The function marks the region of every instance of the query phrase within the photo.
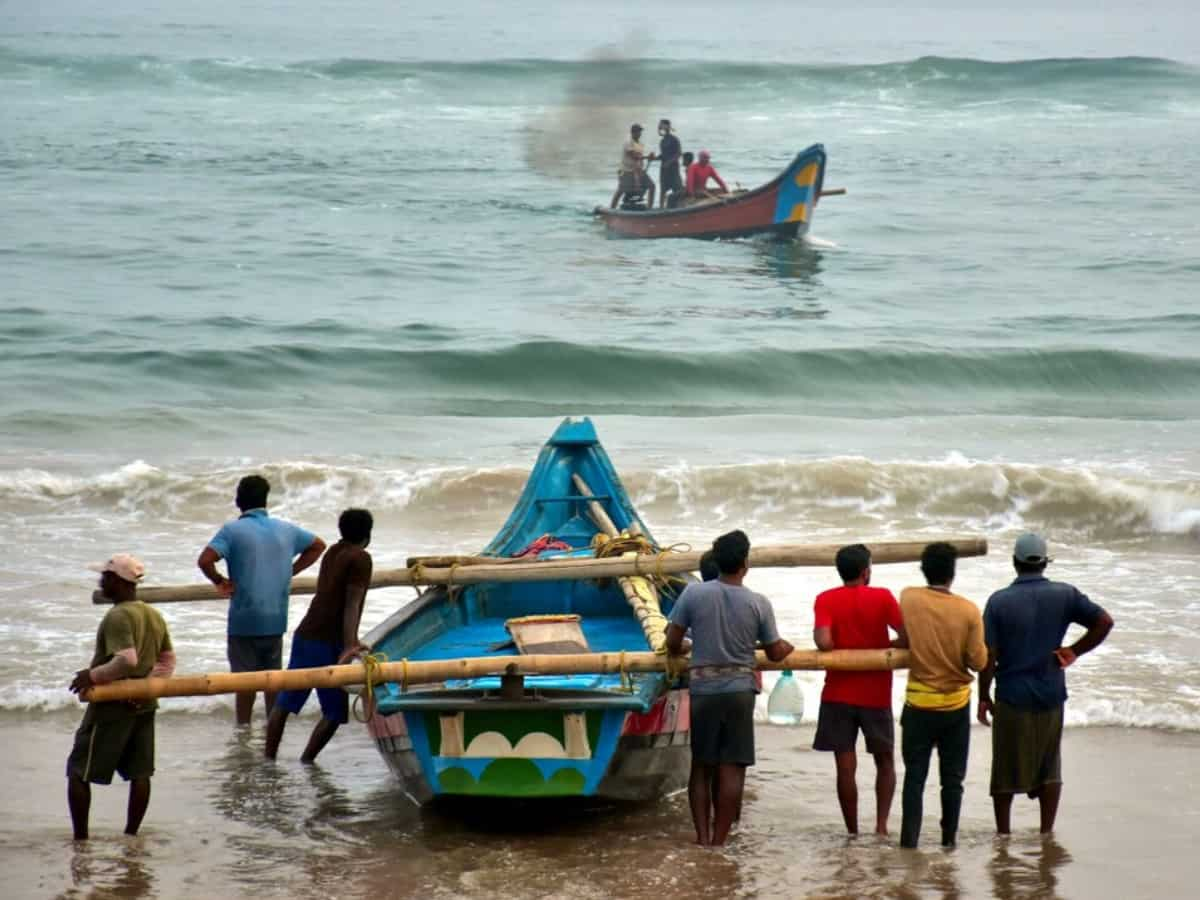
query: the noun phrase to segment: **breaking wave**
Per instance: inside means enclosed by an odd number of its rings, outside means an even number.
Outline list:
[[[632,500],[650,523],[729,522],[758,528],[786,526],[814,530],[845,529],[886,533],[894,529],[961,528],[993,533],[1032,528],[1049,530],[1062,540],[1117,542],[1160,536],[1200,535],[1200,481],[1185,476],[1170,481],[1083,465],[1054,467],[971,460],[954,454],[942,460],[879,462],[853,456],[712,466],[679,465],[656,470],[633,469],[622,474]],[[364,505],[390,516],[426,521],[467,518],[501,524],[526,481],[527,467],[472,468],[451,466],[395,468],[357,463],[282,461],[256,466],[273,483],[272,506],[284,515],[331,517],[347,505]],[[138,460],[113,471],[91,476],[68,476],[31,468],[0,474],[0,509],[27,515],[103,511],[178,521],[213,522],[229,514],[232,491],[249,464],[199,470],[165,470]]]

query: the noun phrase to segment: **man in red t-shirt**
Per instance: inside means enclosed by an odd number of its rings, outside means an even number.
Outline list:
[[[708,194],[707,183],[710,178],[715,180],[724,194],[728,190],[726,185],[710,162],[711,157],[707,150],[701,150],[698,157],[698,161],[689,165],[687,170],[686,191],[688,196],[695,197]]]
[[[835,753],[838,797],[847,830],[851,834],[858,834],[858,797],[856,779],[856,745],[859,729],[863,732],[867,751],[873,755],[876,766],[877,834],[887,835],[887,823],[896,783],[894,759],[894,728],[891,701],[892,671],[830,671],[826,673],[813,749]],[[898,602],[888,589],[870,587],[871,559],[869,548],[857,543],[838,550],[835,562],[844,586],[821,593],[815,603],[814,640],[819,651],[850,649],[878,649],[907,645]],[[889,627],[897,633],[898,639],[890,640]]]

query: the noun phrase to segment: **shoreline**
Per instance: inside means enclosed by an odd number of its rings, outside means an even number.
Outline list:
[[[946,852],[937,846],[937,776],[928,783],[921,850],[899,850],[899,788],[893,805],[890,840],[843,834],[829,755],[810,750],[813,726],[758,726],[759,763],[749,774],[744,819],[723,851],[696,848],[683,792],[640,807],[574,808],[500,805],[494,809],[413,808],[397,789],[361,725],[347,725],[313,767],[296,761],[314,717],[307,714],[291,724],[277,763],[263,761],[261,707],[252,730],[234,730],[228,712],[158,716],[158,762],[149,814],[138,838],[121,835],[127,791],[123,783],[93,790],[92,840],[78,846],[70,839],[63,768],[78,715],[0,712],[0,735],[11,749],[10,776],[0,794],[9,813],[0,829],[0,869],[13,899],[84,894],[124,897],[493,897],[797,897],[1124,897],[1143,896],[1200,879],[1192,837],[1200,826],[1199,733],[1109,727],[1068,729],[1064,739],[1064,796],[1056,835],[1045,840],[1037,834],[1037,804],[1020,797],[1014,807],[1012,837],[996,837],[986,790],[990,749],[987,731],[974,727],[958,849]],[[860,821],[870,820],[872,765],[860,753]]]

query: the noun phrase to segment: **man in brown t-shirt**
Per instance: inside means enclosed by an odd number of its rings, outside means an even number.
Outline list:
[[[905,770],[902,798],[901,847],[916,848],[921,827],[923,792],[934,747],[938,750],[942,813],[941,824],[942,846],[951,847],[955,845],[969,750],[971,670],[978,671],[986,665],[988,658],[979,608],[969,600],[950,591],[956,571],[956,550],[951,544],[939,542],[926,546],[920,563],[929,586],[905,588],[899,600],[906,629],[911,658],[904,708],[901,716],[902,748]]]
[[[324,553],[319,572],[316,593],[305,616],[293,634],[289,669],[316,668],[343,663],[366,648],[358,641],[358,629],[373,568],[372,558],[366,549],[370,542],[373,518],[366,509],[347,509],[340,515],[338,525],[342,539]],[[323,716],[314,727],[300,760],[310,764],[349,716],[348,696],[342,688],[318,688],[317,693]],[[266,757],[275,759],[289,714],[298,713],[309,697],[310,689],[282,691],[278,696],[268,719],[265,750]]]

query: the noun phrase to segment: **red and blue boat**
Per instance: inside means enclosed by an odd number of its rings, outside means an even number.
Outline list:
[[[595,208],[594,214],[605,222],[608,233],[617,236],[636,238],[681,238],[726,239],[768,234],[779,239],[793,239],[804,235],[809,230],[817,204],[822,194],[827,154],[821,144],[815,144],[800,152],[786,169],[770,182],[751,190],[716,195],[711,199],[695,201],[686,206],[651,210]]]
[[[397,684],[378,685],[368,728],[378,748],[410,799],[421,805],[437,797],[650,799],[685,785],[690,759],[688,693],[664,671],[621,675],[526,676],[506,684],[501,677],[468,678],[404,690]],[[374,653],[413,661],[518,654],[513,623],[541,619],[568,621],[590,651],[646,651],[654,634],[635,615],[621,583],[608,581],[490,582],[452,588],[433,586],[370,632],[365,639]],[[594,556],[599,528],[592,504],[597,502],[620,533],[654,541],[630,500],[589,419],[563,421],[542,450],[511,515],[482,553],[485,558],[512,558],[533,547],[552,546],[536,553],[538,559]],[[638,587],[653,595],[668,614],[679,586]]]

